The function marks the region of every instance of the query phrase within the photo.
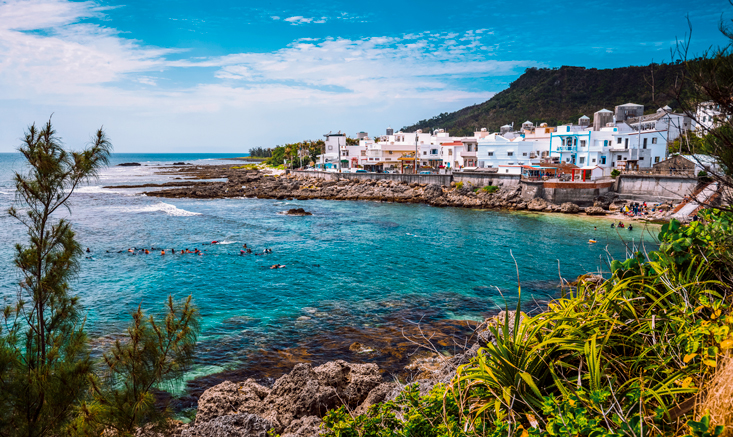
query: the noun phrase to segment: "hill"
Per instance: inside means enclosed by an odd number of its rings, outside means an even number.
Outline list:
[[[676,108],[676,102],[669,91],[685,68],[683,64],[652,64],[647,66],[634,66],[610,69],[601,69],[565,66],[558,68],[529,68],[507,88],[486,102],[464,108],[452,113],[445,113],[403,128],[405,132],[421,129],[442,128],[454,135],[471,135],[474,130],[486,127],[490,131],[498,131],[500,126],[514,122],[516,128],[527,119],[536,124],[547,122],[549,126],[578,121],[579,116],[586,115],[592,118],[594,112],[604,108],[613,110],[614,106],[631,102],[645,105],[645,112],[652,112],[665,105]]]

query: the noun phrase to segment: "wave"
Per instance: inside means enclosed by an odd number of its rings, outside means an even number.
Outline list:
[[[104,188],[101,186],[84,186],[78,187],[75,191],[76,193],[93,194],[106,193],[104,194],[115,193],[121,193],[120,191]]]
[[[238,243],[237,241],[233,241],[223,240],[225,241],[220,241],[216,243],[219,245],[226,245]]]
[[[158,202],[158,203],[151,205],[143,207],[132,209],[128,211],[135,212],[163,212],[170,216],[192,216],[201,215],[201,213],[193,212],[182,209],[170,204],[163,202]]]

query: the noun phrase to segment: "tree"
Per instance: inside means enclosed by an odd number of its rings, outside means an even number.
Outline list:
[[[146,318],[140,306],[133,315],[133,322],[127,331],[128,337],[125,342],[117,340],[111,350],[103,356],[104,372],[98,377],[92,377],[92,400],[81,405],[79,417],[71,429],[77,435],[97,435],[114,433],[120,436],[134,435],[136,429],[146,427],[162,433],[169,424],[170,410],[156,407],[153,390],[162,390],[170,383],[181,378],[192,361],[199,325],[198,312],[191,304],[191,296],[177,305],[169,295],[164,318],[157,320],[152,316]]]
[[[729,205],[733,199],[733,179],[731,179],[733,168],[733,25],[720,19],[719,30],[729,40],[727,45],[710,48],[697,57],[691,57],[689,53],[691,32],[686,40],[679,42],[672,56],[680,59],[685,69],[676,82],[674,88],[676,99],[683,112],[695,122],[703,141],[691,141],[684,145],[690,152],[709,155],[717,161],[717,169],[706,162],[699,162],[712,180],[717,181],[723,188],[723,204]],[[712,123],[707,123],[701,117],[708,117],[708,114],[698,113],[698,109],[704,102],[718,114],[713,117]]]
[[[27,245],[16,244],[14,262],[21,275],[15,306],[6,308],[4,312],[6,330],[0,340],[0,435],[53,436],[69,420],[75,404],[86,392],[91,364],[78,297],[69,295],[69,282],[78,271],[81,248],[76,241],[69,221],[55,218],[54,214],[68,206],[69,198],[79,185],[97,176],[99,170],[108,163],[111,146],[102,129],[97,130],[90,147],[80,152],[68,152],[63,149],[50,121],[39,131],[33,123],[27,130],[20,150],[28,164],[27,173],[16,173],[14,179],[18,201],[7,212],[25,227],[29,240]]]

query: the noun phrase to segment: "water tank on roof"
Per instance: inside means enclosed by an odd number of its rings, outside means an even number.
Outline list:
[[[390,127],[389,126],[386,130],[386,135],[392,135],[394,134],[394,130]]]
[[[501,126],[500,130],[500,134],[503,135],[509,132],[511,132],[513,131],[513,127],[512,126],[507,124],[508,125]]]
[[[612,111],[605,109],[600,110],[594,113],[593,122],[593,131],[599,131],[604,127],[608,126],[609,123],[613,123],[613,119],[614,115]]]
[[[581,127],[585,127],[589,126],[590,122],[590,118],[584,115],[579,118],[578,123]]]

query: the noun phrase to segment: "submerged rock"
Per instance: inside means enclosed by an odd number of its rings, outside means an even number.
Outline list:
[[[141,166],[141,164],[136,162],[131,162],[129,163],[121,163],[117,165],[119,166]]]

